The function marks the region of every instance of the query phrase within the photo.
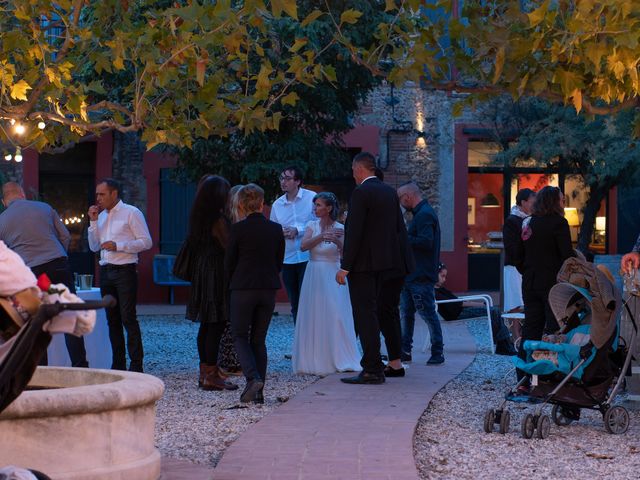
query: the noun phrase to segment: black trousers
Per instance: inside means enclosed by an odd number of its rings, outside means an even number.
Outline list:
[[[381,360],[380,351],[380,326],[378,318],[378,299],[382,285],[380,272],[350,272],[348,276],[348,282],[356,333],[359,336],[363,351],[363,356],[360,362],[364,372],[378,375],[382,374],[384,366]]]
[[[291,311],[294,325],[296,321],[298,308],[299,298],[307,262],[300,262],[302,263],[290,264],[284,264],[282,268],[282,277],[289,300],[291,304]]]
[[[404,277],[398,277],[383,280],[378,298],[378,317],[381,332],[384,337],[386,347],[389,361],[401,359],[401,348],[402,338],[399,309],[400,297],[404,281]]]
[[[265,380],[268,360],[266,344],[266,337],[275,305],[276,290],[270,289],[263,290],[232,290],[230,300],[230,313],[231,329],[239,362],[247,381],[255,379]]]
[[[136,312],[137,290],[137,279],[136,264],[118,265],[108,264],[100,267],[100,285],[101,295],[112,295],[117,301],[117,306],[106,309],[110,340],[112,349],[112,369],[119,370],[126,370],[126,350],[128,350],[130,361],[129,371],[143,372],[143,348],[141,334]],[[126,349],[123,327],[127,334]]]
[[[43,264],[30,268],[36,277],[46,274],[53,284],[61,283],[67,286],[72,293],[76,293],[74,279],[68,261],[67,257],[61,257]],[[79,337],[69,334],[65,334],[65,343],[73,367],[88,367],[85,346],[83,337]],[[46,349],[40,364],[47,365]]]
[[[226,325],[226,321],[219,321],[217,322],[201,322],[199,328],[197,338],[197,345],[200,363],[212,366],[217,364],[221,341]]]
[[[523,359],[526,359],[526,353],[523,347],[525,340],[541,340],[544,333],[553,333],[558,330],[558,325],[549,304],[548,299],[549,289],[532,290],[523,288],[523,295],[525,319],[522,330],[522,335],[518,352],[518,356]],[[518,370],[517,374],[519,380],[524,374]]]

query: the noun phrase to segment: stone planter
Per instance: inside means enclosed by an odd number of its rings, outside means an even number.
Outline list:
[[[118,479],[123,480],[154,480],[160,477],[160,454],[154,445],[155,403],[162,395],[165,386],[160,380],[150,375],[119,371],[54,367],[38,367],[29,385],[41,389],[23,392],[0,416],[0,465],[12,465],[39,470],[55,479],[92,480]]]

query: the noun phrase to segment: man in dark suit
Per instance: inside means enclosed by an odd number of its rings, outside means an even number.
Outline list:
[[[247,382],[240,399],[243,403],[264,403],[263,390],[267,368],[266,336],[275,304],[276,291],[281,287],[279,274],[282,268],[285,249],[285,242],[282,227],[263,216],[264,191],[256,184],[247,184],[238,191],[237,198],[240,211],[245,219],[232,225],[227,249],[225,253],[225,270],[229,280],[230,298],[230,317],[231,329],[238,358]]]
[[[375,159],[370,153],[362,152],[355,157],[352,164],[353,175],[358,186],[352,194],[345,229],[345,237],[341,268],[336,275],[336,280],[340,285],[345,285],[347,274],[349,279],[349,290],[356,329],[363,349],[361,364],[363,370],[358,376],[340,379],[345,383],[362,384],[384,384],[383,364],[380,355],[380,326],[378,316],[378,306],[381,285],[386,273],[402,268],[400,234],[404,226],[397,196],[393,188],[380,181],[375,175]]]

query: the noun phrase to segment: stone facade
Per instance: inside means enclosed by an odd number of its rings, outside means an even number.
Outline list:
[[[137,133],[130,133],[124,134],[117,131],[113,133],[114,137],[112,173],[113,178],[117,180],[121,183],[123,190],[120,195],[126,203],[134,205],[140,209],[146,217],[147,211],[147,192],[143,158],[145,152],[145,148],[141,141]]]
[[[379,143],[379,164],[385,173],[385,181],[395,187],[409,180],[413,180],[420,186],[426,197],[438,213],[442,229],[442,250],[447,251],[453,250],[454,167],[455,124],[459,122],[473,123],[473,113],[466,111],[461,117],[453,118],[453,107],[459,99],[457,95],[440,91],[426,90],[414,84],[409,83],[401,88],[393,88],[385,83],[371,93],[356,118],[356,125],[374,125],[380,128]]]

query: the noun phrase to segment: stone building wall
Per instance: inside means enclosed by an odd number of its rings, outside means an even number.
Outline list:
[[[393,88],[389,85],[382,85],[371,93],[356,118],[356,125],[374,125],[380,127],[379,144],[379,164],[385,172],[385,181],[395,187],[409,180],[415,181],[420,187],[431,204],[438,213],[442,230],[442,250],[447,251],[453,250],[454,231],[453,226],[454,190],[454,135],[456,123],[474,123],[474,114],[467,110],[459,117],[453,118],[453,107],[460,97],[448,92],[426,90],[409,83],[401,88]],[[425,133],[420,136],[416,131]]]
[[[129,133],[125,134],[118,132],[113,132],[114,138],[112,173],[113,178],[119,181],[122,185],[123,191],[121,196],[126,203],[134,205],[140,209],[146,217],[147,211],[147,195],[146,180],[144,174],[144,168],[143,157],[146,149],[140,140],[138,133]]]

